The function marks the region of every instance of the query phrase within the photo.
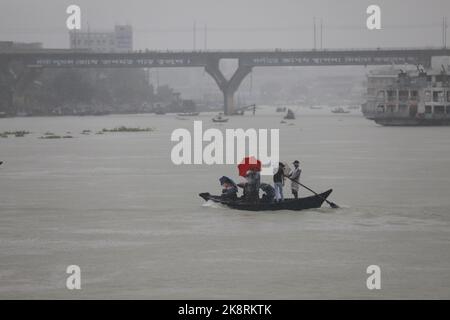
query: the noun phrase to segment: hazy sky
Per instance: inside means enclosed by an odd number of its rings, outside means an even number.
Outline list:
[[[317,17],[317,34],[320,34],[320,18],[323,22],[323,46],[327,48],[372,47],[437,46],[442,45],[442,17],[448,15],[450,25],[450,0],[310,0],[306,1],[292,0],[114,0],[0,0],[0,40],[8,40],[34,42],[43,42],[46,47],[68,47],[68,34],[65,24],[67,16],[66,7],[71,4],[80,5],[82,12],[82,27],[86,29],[89,22],[90,30],[107,30],[120,23],[131,23],[134,28],[135,49],[193,49],[193,22],[197,25],[197,48],[204,49],[204,26],[207,25],[207,47],[211,49],[311,48],[313,44],[313,16]],[[370,31],[366,29],[366,7],[371,4],[379,4],[382,10],[382,30]],[[318,35],[317,40],[318,46],[320,42]],[[450,34],[447,41],[450,43]]]

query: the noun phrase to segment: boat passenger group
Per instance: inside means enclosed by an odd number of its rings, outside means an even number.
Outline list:
[[[236,184],[233,180],[225,176],[224,176],[219,179],[222,189],[221,199],[234,201],[239,199],[248,202],[263,202],[268,203],[281,202],[284,200],[283,189],[285,182],[285,178],[291,179],[291,191],[295,199],[298,199],[299,180],[301,173],[300,164],[298,160],[293,161],[294,168],[291,169],[286,165],[280,162],[277,170],[273,176],[273,186],[267,183],[261,182],[260,172],[260,165],[255,165],[239,166],[240,175],[245,178],[245,182]],[[238,199],[238,187],[243,188],[243,196]],[[259,198],[259,189],[263,192],[262,199]]]

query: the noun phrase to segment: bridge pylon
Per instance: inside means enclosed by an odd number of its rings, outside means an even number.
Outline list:
[[[220,59],[214,59],[207,62],[205,67],[205,71],[213,78],[219,87],[223,94],[224,98],[224,114],[228,115],[232,115],[234,112],[234,95],[237,90],[245,77],[252,71],[252,66],[248,66],[241,64],[240,59],[238,67],[230,79],[226,79],[219,67],[219,63]]]

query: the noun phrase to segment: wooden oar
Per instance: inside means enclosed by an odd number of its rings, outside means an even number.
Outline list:
[[[313,190],[299,182],[296,181],[290,178],[289,176],[285,175],[284,175],[285,177],[294,182],[298,184],[306,189],[310,191],[321,198],[330,205],[330,207],[335,209],[339,208],[339,206],[333,202],[329,201],[326,199],[322,197],[317,193]]]

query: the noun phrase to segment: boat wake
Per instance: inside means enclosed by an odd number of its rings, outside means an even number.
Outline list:
[[[209,200],[202,204],[203,207],[218,208],[227,208],[226,206],[220,203],[215,202],[211,200]]]

